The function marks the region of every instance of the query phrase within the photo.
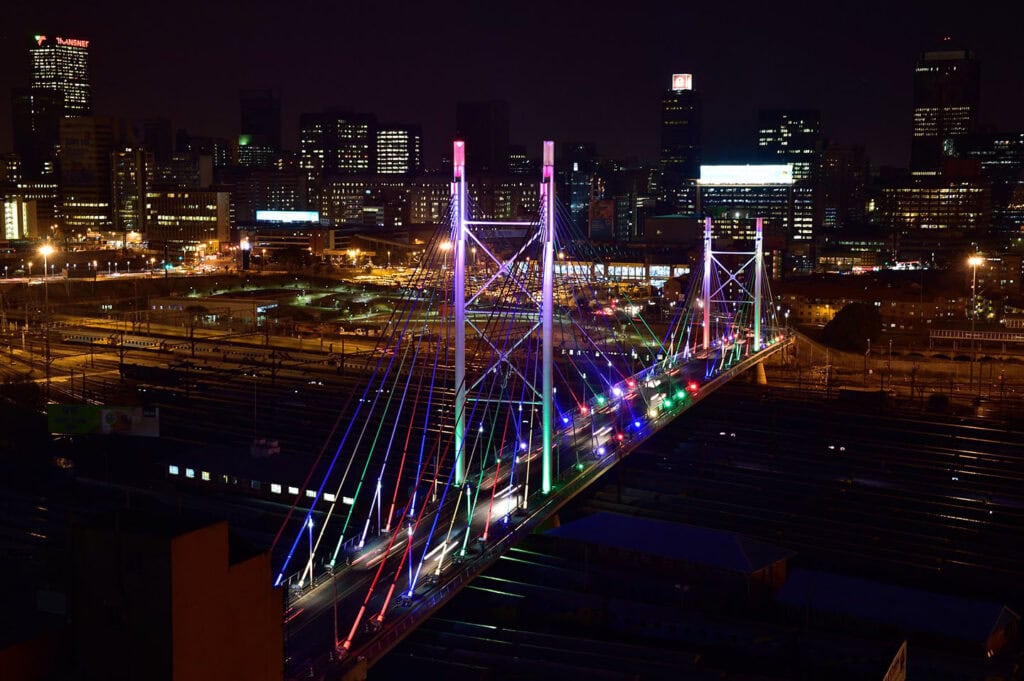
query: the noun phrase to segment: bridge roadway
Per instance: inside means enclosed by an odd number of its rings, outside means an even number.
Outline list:
[[[332,574],[322,575],[313,587],[293,598],[285,618],[286,678],[357,678],[455,595],[466,584],[486,569],[523,536],[533,531],[655,433],[724,384],[790,345],[791,337],[775,343],[710,378],[677,409],[663,410],[614,450],[595,458],[589,428],[581,428],[574,440],[576,449],[585,448],[578,467],[563,471],[551,494],[543,495],[538,488],[527,496],[526,513],[512,513],[512,497],[504,497],[505,509],[491,510],[483,496],[475,509],[472,528],[481,535],[471,539],[453,534],[451,545],[434,544],[424,564],[424,575],[435,568],[438,552],[451,553],[466,545],[466,554],[446,563],[439,576],[420,578],[412,600],[397,597],[409,588],[404,569],[387,608],[387,617],[379,627],[368,625],[383,606],[383,594],[378,594],[365,603],[366,610],[350,650],[339,656],[327,642],[335,638],[344,642],[376,572],[384,583],[395,567],[383,571],[382,562],[399,554],[408,560],[405,533],[398,530],[369,543],[349,565],[337,567]],[[439,529],[451,524],[453,514],[462,510],[462,494],[449,498],[440,511]],[[488,470],[483,489],[490,487],[498,474],[498,490],[507,484],[507,465],[504,470]],[[684,373],[687,366],[703,374],[705,359],[679,365],[674,373]],[[492,518],[487,542],[480,540],[489,511]],[[414,553],[422,550],[425,536],[414,540]],[[570,479],[565,475],[577,471]]]

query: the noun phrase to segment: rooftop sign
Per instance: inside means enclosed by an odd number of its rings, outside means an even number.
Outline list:
[[[792,164],[760,164],[758,165],[701,165],[699,184],[704,185],[732,185],[743,186],[776,185],[780,184],[787,185],[793,184]]]

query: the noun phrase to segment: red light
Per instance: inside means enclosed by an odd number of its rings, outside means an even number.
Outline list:
[[[624,435],[621,433],[617,433],[615,437],[616,437],[616,440],[621,441],[624,439]]]
[[[634,380],[630,379],[628,380],[627,381],[627,386],[630,388],[634,388],[636,384]]]
[[[690,392],[695,392],[698,388],[698,383],[692,381],[688,383],[687,387]]]
[[[586,415],[588,412],[588,408],[585,406],[580,406],[580,410],[581,414]]]

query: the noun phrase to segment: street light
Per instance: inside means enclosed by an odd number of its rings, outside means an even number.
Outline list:
[[[48,298],[48,280],[47,273],[48,257],[53,254],[54,249],[50,244],[46,243],[40,247],[38,251],[44,260],[44,270],[43,274],[44,282],[44,289],[45,331],[44,333],[46,357],[45,355],[46,371],[46,394],[48,399],[50,393],[50,364],[51,360],[49,335],[50,331],[50,314]]]
[[[971,328],[971,347],[972,355],[970,367],[970,381],[969,385],[973,386],[974,365],[976,360],[975,333],[975,326],[977,309],[976,294],[976,274],[978,266],[983,265],[985,261],[984,257],[976,254],[969,257],[967,262],[972,269]],[[980,394],[980,376],[979,378],[979,396]]]

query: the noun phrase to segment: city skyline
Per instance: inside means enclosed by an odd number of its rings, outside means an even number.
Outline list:
[[[161,115],[194,134],[232,137],[238,133],[238,91],[259,87],[281,92],[283,146],[298,149],[299,115],[333,105],[376,114],[381,123],[414,123],[423,126],[425,164],[435,166],[454,134],[457,101],[501,98],[509,102],[512,141],[533,149],[542,137],[595,143],[601,156],[657,160],[660,98],[673,72],[692,72],[705,109],[704,149],[710,162],[740,159],[754,148],[758,108],[820,108],[824,138],[843,144],[864,143],[874,165],[908,166],[912,115],[912,74],[917,58],[949,31],[951,22],[910,5],[885,12],[833,9],[829,15],[748,12],[749,22],[707,8],[603,8],[574,4],[548,9],[549,16],[522,11],[493,18],[486,9],[444,10],[425,6],[396,12],[383,5],[367,8],[305,8],[281,18],[276,5],[255,2],[244,16],[229,10],[193,5],[160,20],[160,32],[147,12],[118,2],[86,11],[57,3],[40,10],[16,9],[0,38],[5,62],[3,89],[27,85],[27,46],[34,34],[45,32],[89,39],[95,111],[135,119]],[[1016,113],[1024,94],[1009,89],[1024,49],[1008,39],[1010,26],[970,16],[955,25],[954,41],[976,52],[981,63],[981,124],[1005,131],[1022,128]],[[11,149],[10,102],[0,120],[0,149]],[[552,35],[562,42],[545,50],[533,36]],[[353,26],[375,27],[380,30],[344,30]],[[437,87],[444,72],[446,88]]]

